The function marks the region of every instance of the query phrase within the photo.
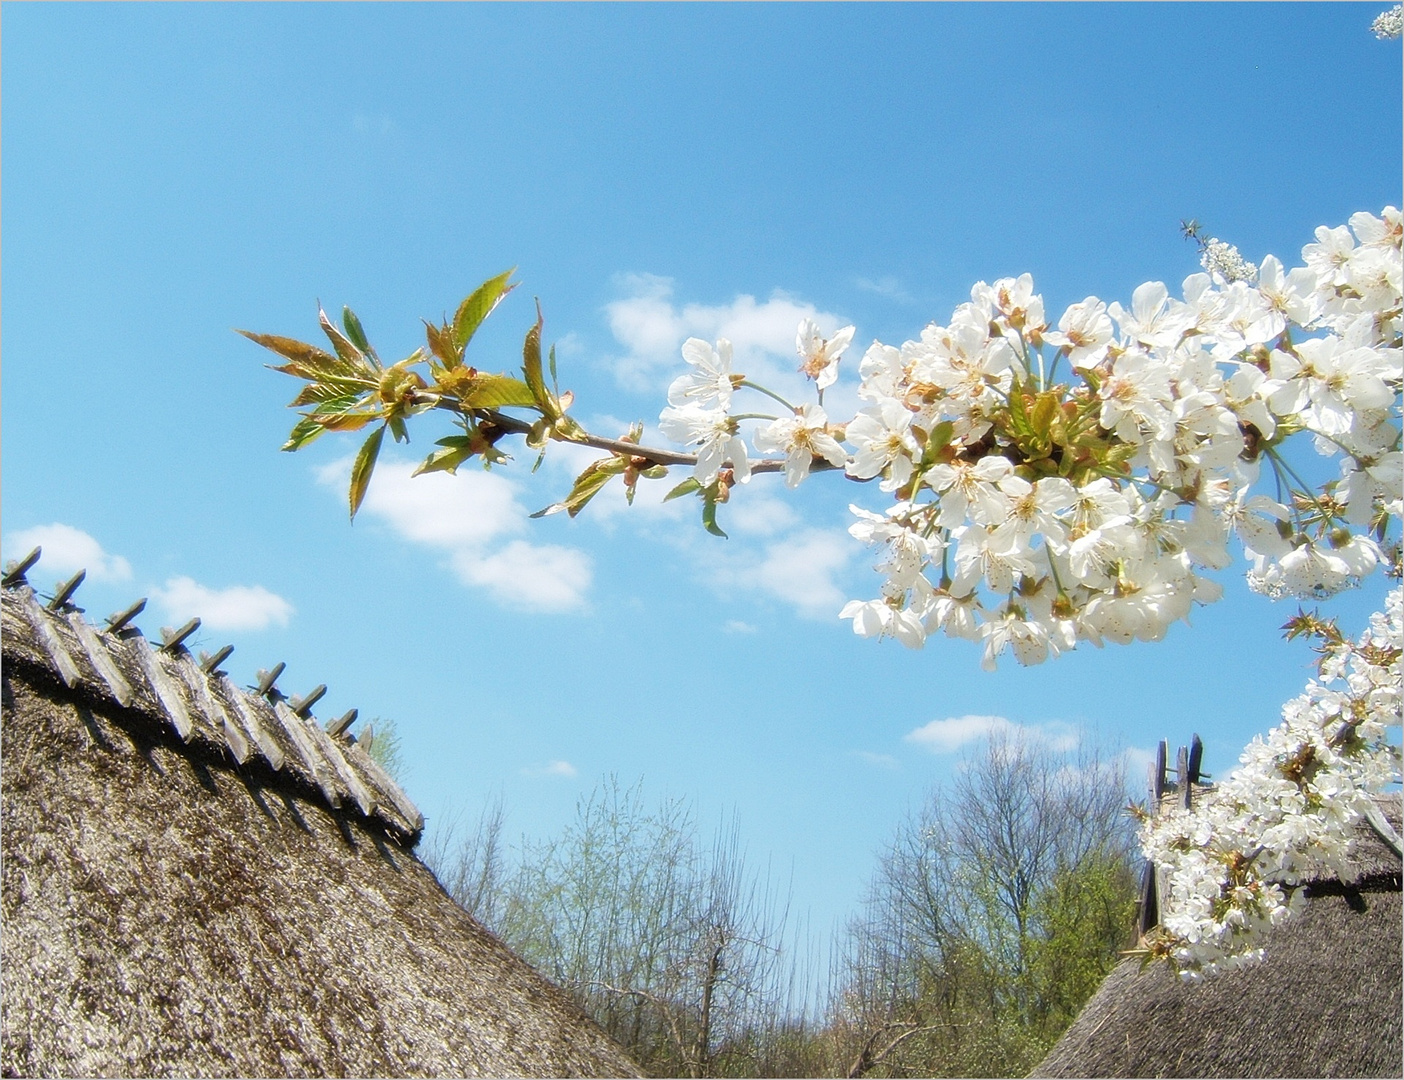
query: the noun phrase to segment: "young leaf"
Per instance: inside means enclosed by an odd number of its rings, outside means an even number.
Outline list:
[[[353,520],[365,496],[368,486],[380,449],[386,426],[382,425],[369,436],[358,453],[352,468],[349,493],[350,516]]]
[[[311,404],[318,405],[317,411],[333,411],[347,409],[365,395],[365,390],[359,387],[350,390],[336,382],[312,382],[304,386],[288,407],[296,408]]]
[[[294,426],[287,440],[280,449],[286,452],[293,452],[313,441],[328,429],[309,417],[302,417]]]
[[[319,322],[324,332],[332,343],[338,357],[350,368],[358,370],[367,370],[368,366],[360,352],[331,322],[324,310],[319,307]]]
[[[716,496],[716,488],[714,484],[703,491],[703,502],[702,519],[704,527],[710,534],[723,538],[728,538],[727,534],[717,525],[716,514],[717,503]]]
[[[343,306],[343,324],[348,338],[360,351],[374,359],[378,359],[374,349],[370,346],[360,320],[348,306]]]
[[[462,362],[462,352],[454,346],[451,330],[447,327],[440,327],[424,319],[428,347],[433,355],[443,362],[446,367],[451,368],[457,367]]]
[[[413,472],[413,476],[436,471],[445,471],[451,474],[456,473],[457,467],[470,458],[477,452],[473,447],[471,438],[464,436],[438,440],[438,444],[450,444],[429,454],[426,458]]]
[[[549,371],[552,381],[552,392],[559,398],[559,391],[557,375],[556,346],[553,343],[549,351]]]
[[[662,501],[667,502],[699,490],[701,486],[695,477],[689,477],[680,483],[667,493]]]
[[[378,411],[313,412],[307,417],[328,431],[353,431],[361,429],[369,423],[382,418],[383,414]]]
[[[460,304],[453,321],[452,340],[460,355],[486,317],[516,285],[507,283],[515,268],[486,281]]]
[[[476,377],[472,390],[460,397],[461,405],[470,408],[530,407],[535,406],[535,398],[527,384],[511,376],[485,373],[480,372]]]
[[[538,303],[538,318],[525,337],[523,349],[523,370],[525,381],[533,396],[535,404],[544,415],[554,419],[557,414],[554,403],[545,388],[542,371],[541,342],[541,335],[543,320]]]
[[[291,361],[289,365],[278,366],[274,369],[306,379],[316,379],[325,373],[337,370],[339,366],[335,358],[319,348],[295,339],[274,335],[260,334],[244,330],[235,331],[260,345],[273,351]]]
[[[616,456],[593,462],[587,466],[577,478],[571,491],[565,499],[531,515],[534,518],[544,517],[565,510],[572,519],[614,476],[621,474],[626,464]]]

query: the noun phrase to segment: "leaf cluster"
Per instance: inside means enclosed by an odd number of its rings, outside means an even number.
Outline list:
[[[432,407],[452,411],[461,433],[439,439],[415,472],[453,471],[472,458],[480,458],[485,467],[508,460],[496,444],[507,434],[525,435],[528,446],[541,450],[549,439],[578,440],[585,432],[567,412],[574,396],[557,388],[555,350],[549,350],[549,369],[543,363],[541,340],[543,321],[538,303],[536,320],[525,336],[520,375],[482,371],[466,361],[467,348],[484,321],[516,286],[510,270],[485,281],[459,304],[452,319],[425,323],[425,345],[391,366],[383,365],[354,312],[347,306],[338,329],[319,306],[319,323],[331,346],[331,351],[291,338],[240,330],[244,336],[281,356],[283,363],[268,366],[305,382],[289,407],[304,410],[281,449],[296,452],[328,431],[355,431],[377,424],[361,445],[352,465],[348,494],[349,511],[353,520],[365,497],[387,429],[397,441],[408,442],[407,419]],[[628,472],[630,461],[617,455],[607,460],[608,468],[589,468],[560,508],[576,512],[612,476]],[[526,410],[533,416],[524,418],[501,411]]]

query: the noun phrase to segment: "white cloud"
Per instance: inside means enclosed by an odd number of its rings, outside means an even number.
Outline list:
[[[1150,769],[1156,758],[1155,751],[1134,747],[1127,747],[1120,755],[1129,788],[1136,790],[1138,786],[1146,784]]]
[[[757,627],[741,620],[728,620],[723,627],[724,632],[735,634],[753,634],[757,632]]]
[[[736,493],[734,499],[726,505],[726,528],[728,532],[743,535],[771,536],[796,524],[798,517],[791,504],[763,491],[751,487]]]
[[[384,521],[402,537],[413,542],[451,550],[481,545],[503,534],[521,531],[528,512],[517,502],[515,485],[500,474],[485,472],[475,466],[466,467],[455,475],[439,472],[413,477],[414,463],[383,459],[377,466],[360,512]],[[349,480],[350,458],[320,468],[318,478],[344,495]]]
[[[583,550],[557,545],[538,545],[507,537],[526,530],[528,512],[518,499],[519,486],[499,473],[485,472],[474,467],[461,469],[456,475],[436,472],[413,477],[414,463],[388,460],[379,462],[359,513],[384,522],[403,539],[446,553],[449,567],[462,584],[485,589],[501,606],[539,612],[561,612],[581,608],[592,581],[592,562]],[[350,458],[330,464],[317,471],[319,480],[342,494],[349,479]]]
[[[735,369],[765,380],[798,384],[795,342],[797,327],[803,318],[812,318],[827,335],[845,324],[838,316],[776,290],[769,299],[759,303],[755,297],[741,293],[730,304],[710,305],[691,303],[678,307],[673,301],[673,280],[649,274],[628,274],[619,279],[624,296],[606,306],[606,314],[615,339],[629,351],[610,364],[621,385],[637,391],[651,391],[667,384],[681,364],[680,346],[687,337],[696,336],[712,342],[723,337],[733,342]]]
[[[975,741],[997,732],[1002,733],[1010,731],[1017,727],[1004,717],[998,716],[966,715],[966,716],[931,721],[904,736],[904,741],[916,743],[936,753],[952,753],[967,743]]]
[[[14,557],[22,557],[36,546],[43,547],[42,556],[36,570],[66,577],[83,568],[91,580],[101,582],[128,581],[132,576],[131,566],[125,558],[107,553],[95,538],[79,529],[60,522],[18,531],[9,535],[6,546]]]
[[[811,618],[834,619],[846,598],[833,579],[833,574],[846,566],[851,549],[844,533],[809,530],[766,547],[764,556],[756,563],[733,572],[738,584],[754,586],[794,606],[801,615]]]
[[[466,548],[455,550],[451,557],[451,567],[463,583],[485,588],[503,606],[546,612],[567,611],[581,606],[592,580],[591,560],[586,553],[578,549],[555,545],[535,545],[516,539],[492,554]]]
[[[1078,729],[1060,721],[1037,725],[1021,725],[997,715],[966,715],[964,716],[931,721],[903,736],[904,741],[917,744],[937,754],[952,753],[969,743],[994,735],[1017,736],[1043,743],[1053,750],[1062,752],[1075,748],[1081,739]]]
[[[200,617],[203,627],[222,630],[262,630],[273,624],[285,627],[295,610],[289,602],[261,586],[233,586],[222,589],[211,589],[186,576],[169,578],[164,586],[152,589],[152,597],[166,612],[168,617],[177,622],[183,622],[193,617]]]
[[[900,769],[900,763],[891,755],[876,753],[868,751],[853,751],[854,756],[869,764],[886,770],[895,771]]]
[[[552,760],[543,765],[529,766],[521,770],[522,775],[531,778],[556,777],[568,778],[576,776],[578,771],[570,762],[562,760]]]

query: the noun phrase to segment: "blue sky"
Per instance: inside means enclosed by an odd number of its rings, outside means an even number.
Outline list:
[[[852,908],[898,815],[959,760],[961,717],[997,717],[1055,736],[1099,737],[1133,750],[1204,735],[1210,771],[1224,771],[1308,676],[1310,653],[1281,643],[1277,628],[1293,611],[1247,593],[1239,566],[1222,575],[1228,595],[1157,645],[1081,651],[1039,668],[980,672],[976,647],[935,639],[920,653],[854,638],[836,608],[877,588],[867,554],[845,534],[850,500],[881,507],[881,493],[827,476],[790,495],[763,477],[722,513],[728,542],[701,533],[692,503],[593,504],[578,520],[524,518],[563,494],[582,459],[565,448],[530,477],[526,452],[507,470],[407,481],[391,456],[353,527],[339,485],[355,443],[328,438],[299,455],[279,454],[295,386],[232,327],[313,338],[317,305],[354,307],[383,356],[403,356],[421,342],[419,318],[441,316],[480,281],[515,265],[522,283],[473,343],[470,359],[484,369],[513,368],[538,295],[580,417],[593,426],[655,421],[684,336],[730,336],[752,371],[786,371],[798,316],[857,326],[856,343],[902,341],[949,314],[975,281],[1030,271],[1054,314],[1089,294],[1125,301],[1142,280],[1178,282],[1198,266],[1176,226],[1191,215],[1255,260],[1272,251],[1293,266],[1315,227],[1400,201],[1400,46],[1367,33],[1380,4],[861,6],[62,5],[3,4],[3,537],[7,559],[39,528],[60,524],[87,536],[53,532],[36,583],[67,577],[64,548],[91,569],[79,598],[95,619],[150,594],[144,630],[202,613],[201,646],[237,645],[228,669],[239,679],[282,659],[289,691],[330,684],[320,712],[397,718],[413,796],[433,821],[502,793],[512,833],[553,833],[604,774],[694,800],[705,823],[734,810],[752,858],[793,879],[794,904],[821,933]],[[1331,608],[1356,627],[1384,593],[1380,580]],[[430,421],[413,430],[420,456],[441,433]]]

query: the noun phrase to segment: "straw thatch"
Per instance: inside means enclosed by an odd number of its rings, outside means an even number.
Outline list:
[[[1404,1025],[1401,1021],[1401,942],[1404,938],[1400,860],[1364,823],[1358,828],[1355,861],[1358,872],[1353,881],[1323,880],[1308,885],[1306,909],[1270,934],[1264,963],[1186,984],[1163,964],[1142,969],[1139,960],[1126,960],[1116,968],[1032,1075],[1042,1077],[1299,1077],[1303,1076],[1398,1077],[1404,1074]],[[1399,830],[1400,806],[1398,795],[1380,800],[1386,818]]]
[[[317,726],[298,702],[243,692],[220,674],[208,674],[179,646],[156,650],[138,635],[100,632],[75,612],[42,608],[22,580],[3,594],[3,809],[0,813],[3,989],[0,999],[0,1070],[5,1075],[361,1075],[638,1075],[638,1067],[558,988],[547,982],[453,903],[412,850],[424,822],[410,801],[358,746]]]

